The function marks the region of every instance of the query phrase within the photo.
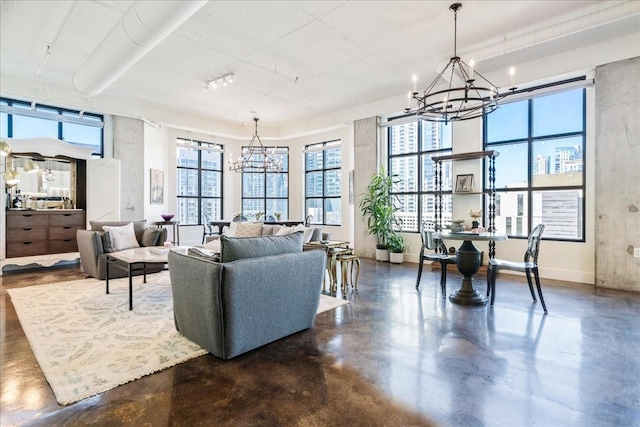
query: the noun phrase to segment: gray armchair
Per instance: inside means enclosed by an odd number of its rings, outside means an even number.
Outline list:
[[[136,239],[141,246],[162,246],[167,237],[167,230],[164,228],[147,228],[145,219],[137,221],[118,221],[106,222],[90,221],[91,230],[77,230],[76,237],[83,271],[89,275],[97,279],[102,280],[106,279],[106,257],[108,253],[108,246],[105,241],[104,236],[103,226],[122,226],[127,224],[133,222]],[[128,273],[119,269],[110,269],[110,278],[126,277]],[[163,270],[162,266],[149,266],[146,272],[151,273]]]
[[[221,237],[223,262],[171,250],[168,257],[173,297],[175,326],[179,332],[217,357],[224,359],[231,358],[312,326],[316,316],[325,269],[326,257],[324,251],[302,251],[301,232],[295,235],[242,238]],[[238,255],[237,246],[244,246],[244,254]],[[291,246],[286,251],[281,250],[282,244]],[[268,252],[276,254],[264,255]]]

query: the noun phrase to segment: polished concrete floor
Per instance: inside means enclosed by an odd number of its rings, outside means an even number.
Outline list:
[[[35,425],[236,426],[412,426],[640,426],[640,294],[598,290],[588,285],[542,280],[549,315],[544,315],[540,304],[533,303],[524,279],[502,273],[498,278],[495,307],[456,306],[441,296],[438,270],[425,269],[419,291],[415,289],[417,264],[392,265],[364,259],[358,293],[348,292],[349,305],[318,315],[314,327],[226,362],[208,354],[69,406],[58,405],[33,355],[5,289],[85,277],[79,269],[71,268],[6,274],[1,279],[1,425]],[[448,277],[449,292],[457,287],[461,277],[454,271]],[[484,291],[484,275],[478,275],[477,287]]]

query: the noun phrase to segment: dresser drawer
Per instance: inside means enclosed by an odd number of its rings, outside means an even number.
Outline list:
[[[68,226],[85,227],[85,218],[84,213],[49,213],[49,226],[52,227]]]
[[[39,241],[23,242],[19,242],[7,243],[6,248],[6,252],[7,258],[16,257],[38,255],[47,254],[47,244],[46,240],[41,240]]]
[[[81,227],[73,226],[66,226],[62,227],[53,227],[49,228],[49,240],[57,240],[76,239],[77,230],[82,229]]]
[[[27,242],[43,240],[47,239],[47,228],[39,228],[26,227],[22,228],[7,228],[7,243]]]
[[[78,250],[77,243],[75,237],[71,239],[57,240],[49,240],[49,253],[53,254],[54,253],[58,253],[77,252]]]
[[[35,213],[31,214],[23,213],[25,214],[12,214],[6,216],[6,221],[7,229],[12,228],[27,228],[46,227],[47,225],[48,215],[44,214]]]

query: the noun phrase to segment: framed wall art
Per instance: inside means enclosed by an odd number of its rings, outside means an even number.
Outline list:
[[[164,203],[164,172],[160,170],[150,169],[150,203],[153,204],[159,205]]]

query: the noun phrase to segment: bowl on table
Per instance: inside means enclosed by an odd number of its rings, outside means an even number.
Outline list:
[[[169,222],[174,216],[174,214],[162,214],[161,216],[165,222]]]

